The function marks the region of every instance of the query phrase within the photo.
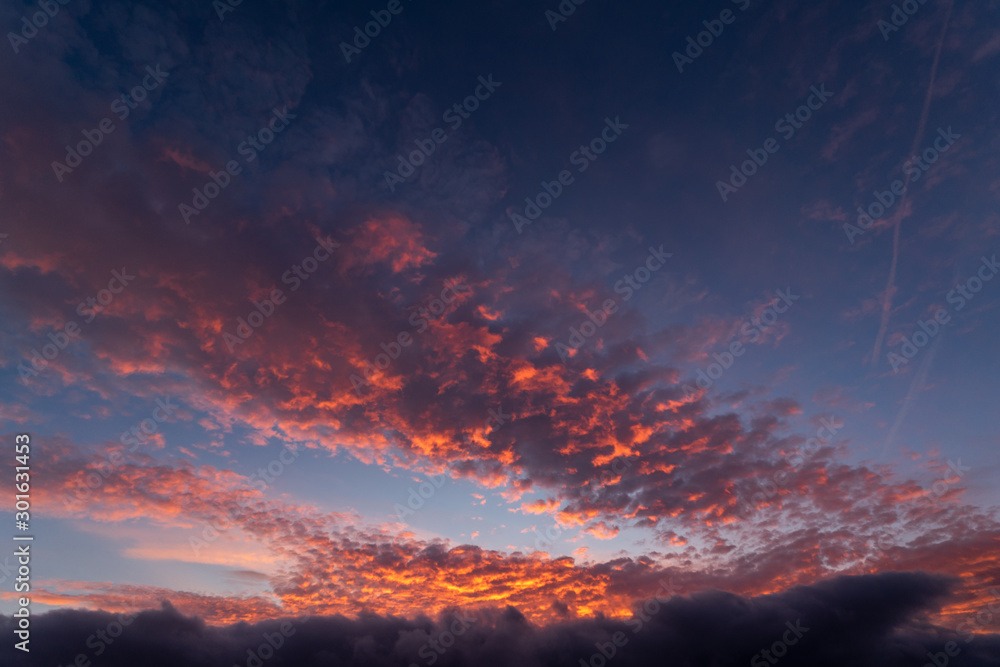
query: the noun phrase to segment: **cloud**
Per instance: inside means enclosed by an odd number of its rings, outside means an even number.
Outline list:
[[[998,582],[995,560],[1000,532],[995,511],[963,504],[959,487],[934,500],[920,482],[846,457],[848,440],[832,440],[794,468],[787,457],[806,441],[799,424],[810,406],[754,388],[730,396],[684,396],[681,385],[737,332],[742,318],[707,311],[723,274],[666,269],[640,298],[623,306],[565,365],[554,350],[607,297],[617,277],[641,261],[650,240],[636,222],[623,233],[581,232],[556,209],[516,239],[502,211],[525,186],[508,168],[519,146],[559,144],[580,118],[506,115],[494,145],[473,132],[492,123],[485,109],[386,202],[384,171],[439,115],[444,69],[425,80],[394,76],[388,89],[326,67],[323,56],[338,53],[321,16],[293,7],[255,23],[248,3],[240,18],[219,23],[206,3],[179,3],[165,9],[110,5],[94,12],[81,0],[31,43],[32,54],[0,71],[9,101],[0,110],[8,159],[0,167],[3,203],[11,222],[0,256],[0,287],[5,295],[3,370],[16,379],[16,367],[106,285],[109,272],[124,266],[138,277],[41,375],[10,392],[10,417],[29,428],[66,407],[117,438],[108,416],[159,396],[177,396],[176,431],[155,434],[156,456],[132,455],[87,500],[68,501],[63,493],[96,474],[117,445],[47,440],[39,502],[48,515],[119,526],[135,521],[195,531],[234,512],[235,532],[270,553],[283,569],[260,576],[257,598],[210,596],[104,582],[38,581],[50,601],[112,610],[138,608],[169,596],[180,611],[214,624],[298,612],[411,615],[459,604],[511,604],[532,624],[591,615],[620,616],[665,571],[683,575],[685,591],[714,586],[743,596],[787,589],[837,574],[911,568],[962,577],[944,614],[967,617],[981,611],[980,593]],[[260,444],[288,443],[325,465],[337,454],[409,472],[442,473],[500,491],[496,495],[596,539],[641,537],[630,556],[586,563],[433,540],[270,497],[232,469],[172,463],[179,431],[189,444],[239,460]],[[753,44],[773,45],[772,18],[782,21],[780,59],[793,63],[784,78],[760,60],[728,73],[770,111],[821,79],[844,82],[837,109],[861,108],[816,127],[815,154],[843,160],[864,198],[904,156],[906,146],[866,143],[874,127],[891,139],[909,134],[911,105],[901,98],[899,71],[857,43],[877,35],[873,20],[846,32],[829,29],[836,7],[821,5],[798,10],[774,7],[747,34]],[[136,72],[159,62],[172,73],[166,83],[60,184],[50,163],[109,112],[109,102],[135,83]],[[190,226],[176,212],[279,104],[299,116]],[[690,119],[664,115],[641,151],[660,170],[698,174],[717,169],[714,145],[730,141],[731,131],[669,139]],[[233,352],[222,339],[274,288],[286,289],[288,301]],[[321,234],[335,237],[343,246],[294,294],[281,277],[311,251]],[[349,381],[404,331],[415,341],[360,392]],[[744,282],[757,260],[732,260],[749,316],[759,316],[774,296]],[[832,198],[827,189],[803,209],[809,218],[833,220],[854,209],[850,191]],[[962,9],[961,25],[977,27],[966,48],[984,61],[997,51],[990,25]],[[946,79],[957,109],[982,109],[969,92],[979,73],[964,69]],[[537,109],[564,110],[571,74],[561,67]],[[197,562],[251,568],[224,536]],[[471,288],[434,319],[422,313],[454,278]],[[185,542],[136,546],[127,556],[179,560]],[[791,317],[766,332],[767,348],[804,339]],[[739,257],[751,255],[754,238],[776,238],[765,228],[706,237],[740,239]],[[483,425],[497,405],[512,417],[501,429]],[[521,161],[529,175],[546,163],[533,148]],[[614,201],[628,201],[633,171],[617,185]],[[958,166],[941,165],[932,178],[955,180]],[[866,63],[858,77],[844,70],[848,55]],[[684,184],[679,190],[662,190],[669,199],[699,191]],[[747,213],[764,225],[773,213],[751,208]],[[844,316],[851,324],[874,314],[860,309]],[[355,660],[377,650],[358,640]],[[811,272],[826,265],[803,251]],[[527,125],[553,132],[540,142]],[[672,218],[655,236],[683,226]],[[928,44],[914,25],[908,40]],[[607,476],[615,459],[629,464]]]
[[[915,572],[856,577],[841,577],[774,595],[744,597],[712,590],[667,600],[667,586],[651,586],[643,604],[630,619],[614,620],[605,618],[534,625],[514,608],[480,607],[448,610],[434,619],[365,614],[353,620],[341,616],[276,618],[258,623],[212,626],[197,618],[184,616],[166,599],[159,610],[144,611],[123,628],[120,617],[103,612],[60,610],[32,617],[33,641],[30,654],[20,654],[6,641],[0,650],[3,661],[30,667],[69,664],[80,654],[107,667],[130,665],[212,667],[247,664],[253,652],[266,657],[266,665],[288,665],[396,667],[403,665],[482,666],[575,667],[581,663],[604,664],[591,656],[615,652],[607,663],[627,667],[654,664],[709,664],[724,667],[747,664],[762,651],[788,639],[781,666],[838,667],[846,663],[860,667],[912,667],[927,661],[927,653],[944,652],[947,642],[956,642],[962,666],[985,667],[1000,659],[1000,636],[987,634],[974,636],[926,623],[927,616],[949,596],[950,580]],[[0,619],[0,633],[12,637],[13,619]],[[277,649],[268,650],[268,636]]]
[[[917,570],[946,573],[961,578],[946,614],[954,618],[970,618],[983,609],[980,599],[989,587],[999,585],[992,559],[1000,539],[996,521],[990,514],[933,494],[912,482],[890,485],[873,471],[814,459],[780,479],[780,487],[754,486],[739,496],[745,505],[713,505],[714,485],[724,483],[704,472],[689,480],[655,468],[636,476],[617,461],[608,464],[615,476],[600,485],[580,488],[564,510],[543,501],[539,509],[552,512],[561,526],[576,527],[600,540],[613,537],[621,527],[599,517],[623,515],[651,531],[670,550],[584,563],[541,553],[505,552],[439,539],[418,539],[397,525],[368,525],[356,514],[334,513],[269,497],[252,480],[230,470],[184,462],[160,462],[146,454],[122,452],[117,444],[81,457],[77,449],[59,441],[50,443],[37,471],[49,481],[38,491],[37,504],[48,516],[92,521],[111,527],[138,520],[174,531],[127,553],[132,557],[216,564],[242,571],[252,562],[271,565],[267,582],[257,582],[259,605],[245,605],[241,598],[178,592],[172,602],[182,611],[218,624],[236,618],[253,622],[281,613],[361,614],[371,612],[409,616],[419,612],[435,613],[451,606],[504,603],[515,606],[532,622],[600,614],[620,618],[662,576],[674,577],[679,593],[719,587],[745,596],[794,588],[840,572],[857,574],[890,570]],[[165,594],[164,588],[38,580],[39,601],[115,611],[142,609]],[[651,520],[674,498],[695,508],[691,520]],[[88,486],[88,480],[102,481],[97,491]],[[714,456],[707,442],[702,456]],[[792,531],[774,530],[783,525],[796,526]]]

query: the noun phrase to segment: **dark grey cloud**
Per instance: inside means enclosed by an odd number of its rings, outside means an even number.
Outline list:
[[[146,666],[226,667],[233,665],[398,667],[403,665],[569,667],[585,663],[621,667],[672,665],[724,667],[751,664],[779,664],[783,667],[919,667],[929,660],[928,653],[946,655],[952,641],[950,662],[965,667],[985,667],[1000,664],[1000,637],[992,635],[971,636],[929,624],[927,617],[948,598],[952,582],[942,577],[918,573],[894,573],[833,579],[770,596],[747,598],[715,590],[646,604],[647,610],[626,621],[601,618],[540,627],[530,624],[515,608],[450,612],[435,620],[362,615],[358,618],[330,617],[276,619],[260,623],[213,627],[196,618],[185,617],[165,600],[162,609],[142,612],[124,629],[113,625],[122,617],[103,612],[71,610],[52,611],[32,619],[32,652],[23,655],[6,642],[0,652],[4,664],[46,667],[72,664],[81,653],[91,664],[105,667]],[[769,663],[761,653],[786,640],[788,645],[781,658]],[[11,637],[13,621],[7,617],[0,622],[2,636]],[[605,662],[598,658],[601,650],[615,654]],[[259,663],[251,654],[265,657]]]

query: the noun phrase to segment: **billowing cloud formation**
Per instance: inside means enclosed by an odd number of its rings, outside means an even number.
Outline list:
[[[40,467],[49,483],[37,500],[45,514],[114,524],[138,520],[184,531],[177,544],[152,549],[142,555],[242,567],[249,543],[261,565],[267,562],[269,589],[251,604],[244,598],[183,593],[172,599],[179,610],[217,624],[238,620],[257,621],[282,613],[355,615],[370,612],[405,616],[440,612],[452,606],[511,604],[535,624],[598,614],[622,618],[642,596],[665,581],[671,590],[682,594],[713,587],[747,595],[778,591],[843,572],[860,573],[887,570],[919,570],[948,573],[960,578],[943,614],[957,622],[974,619],[986,629],[996,629],[1000,618],[980,619],[988,589],[997,586],[993,559],[999,534],[991,518],[959,503],[924,503],[897,498],[891,502],[893,520],[880,521],[877,528],[836,528],[814,515],[823,509],[796,503],[780,510],[763,506],[744,521],[703,533],[677,557],[656,552],[597,563],[550,557],[543,552],[509,553],[443,540],[422,540],[395,524],[372,526],[355,514],[321,512],[311,507],[268,498],[248,477],[209,466],[170,465],[143,455],[132,458],[118,452],[116,467],[101,457],[80,460],[69,445],[52,445],[49,462]],[[38,601],[108,610],[135,611],[156,603],[166,591],[153,587],[54,581],[39,582]],[[785,533],[774,529],[783,522],[793,522],[797,529]],[[88,488],[86,479],[101,480],[99,491]],[[881,481],[885,493],[899,493]]]
[[[941,577],[900,573],[836,579],[774,595],[749,598],[713,591],[672,598],[654,589],[629,620],[594,619],[536,626],[513,608],[484,607],[448,610],[436,620],[365,614],[353,620],[342,617],[293,617],[216,627],[180,613],[166,600],[160,611],[144,611],[132,619],[101,612],[55,611],[33,619],[34,631],[46,640],[18,663],[31,667],[71,663],[79,654],[108,667],[142,664],[153,667],[182,664],[197,667],[264,664],[283,665],[397,667],[401,665],[563,666],[615,664],[625,667],[661,664],[735,666],[779,663],[791,667],[838,667],[847,664],[863,667],[910,667],[923,664],[938,654],[970,667],[988,667],[1000,661],[1000,637],[928,625],[925,617],[948,596],[949,582]],[[0,620],[0,632],[10,636],[12,619]],[[0,656],[11,657],[14,650],[5,641]]]

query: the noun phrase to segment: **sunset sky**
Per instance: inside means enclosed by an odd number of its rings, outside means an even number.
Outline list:
[[[0,4],[7,49],[0,57],[0,430],[5,458],[1,536],[14,535],[14,436],[31,434],[32,653],[13,650],[14,547],[0,549],[3,664],[69,665],[79,653],[100,664],[243,665],[265,630],[310,616],[266,664],[430,665],[423,645],[460,613],[476,613],[479,643],[433,654],[443,664],[580,665],[621,627],[629,640],[607,663],[748,664],[799,619],[811,629],[781,664],[915,665],[957,641],[959,665],[1000,665],[1000,409],[1000,107],[1000,0],[879,2],[447,2],[51,2],[48,13],[20,0]],[[86,639],[98,628],[133,611],[139,618],[100,658]],[[644,601],[658,598],[653,631],[633,631]]]

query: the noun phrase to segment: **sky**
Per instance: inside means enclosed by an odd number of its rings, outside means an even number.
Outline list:
[[[998,511],[1000,255],[1000,1],[815,2],[720,0],[713,2],[278,2],[259,0],[166,3],[8,0],[0,4],[0,52],[0,436],[7,463],[0,516],[10,537],[30,535],[30,589],[16,588],[19,540],[0,550],[3,664],[380,665],[646,665],[667,655],[684,664],[1000,665],[1000,518]],[[15,466],[29,467],[29,517],[15,508]],[[30,606],[30,645],[14,632]],[[26,435],[31,460],[14,459]]]

